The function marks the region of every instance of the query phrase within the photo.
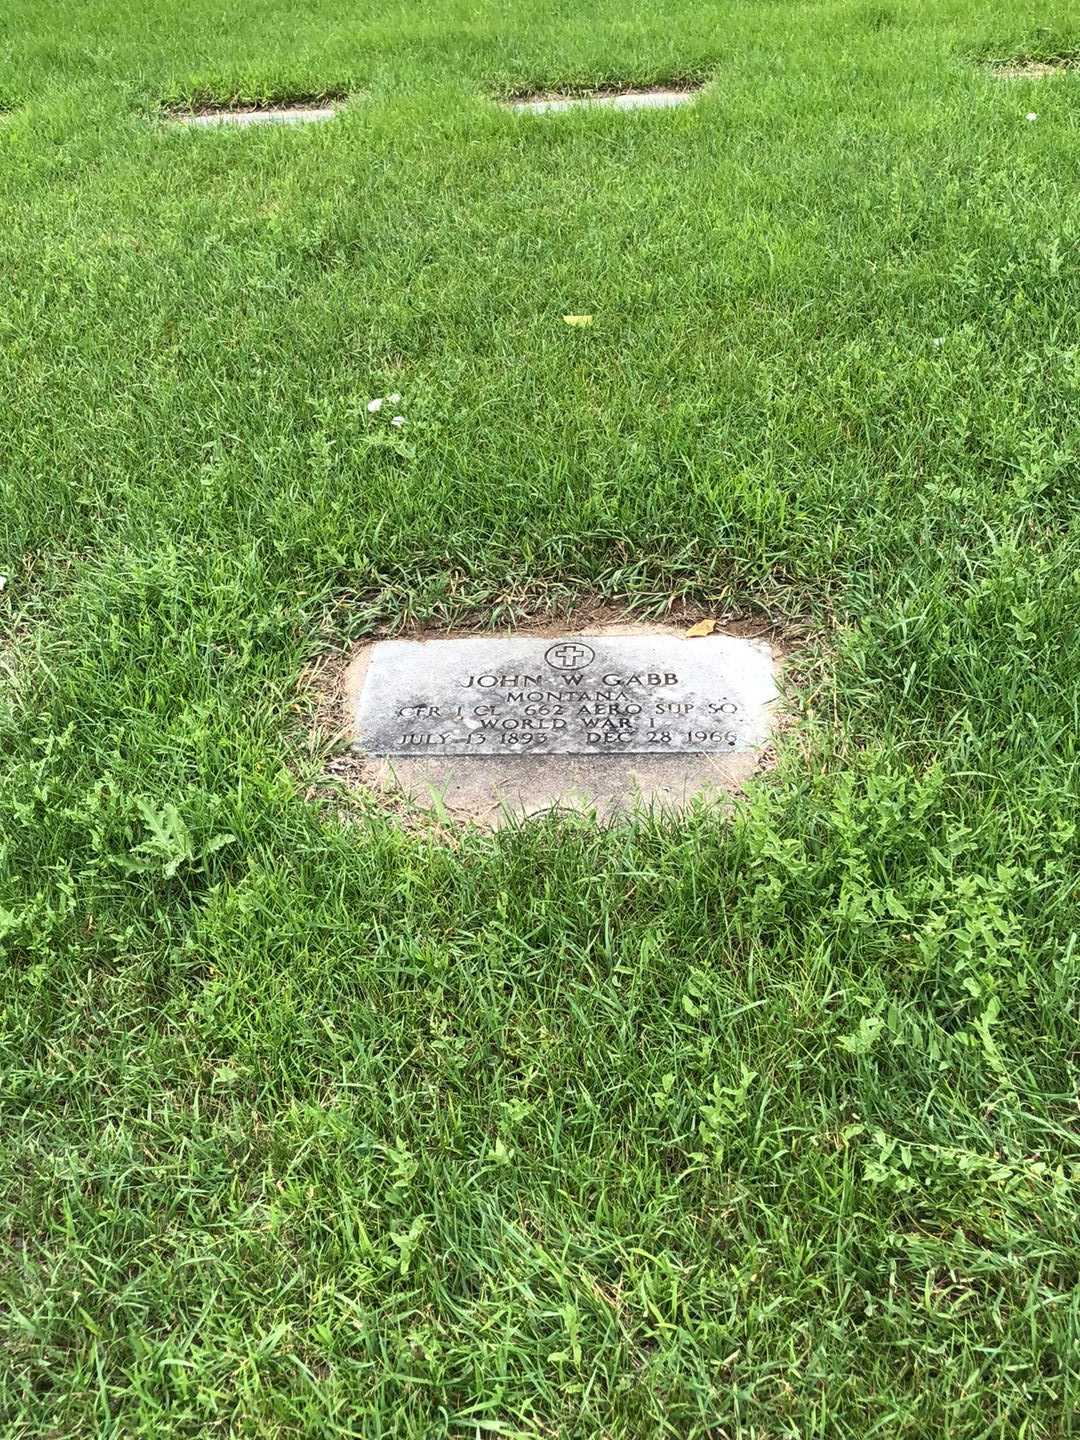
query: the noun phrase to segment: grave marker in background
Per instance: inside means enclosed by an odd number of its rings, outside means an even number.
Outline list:
[[[689,103],[695,98],[698,90],[653,89],[649,90],[574,96],[552,95],[517,99],[508,102],[508,108],[520,112],[540,114],[585,107],[598,107],[624,110],[669,108]]]
[[[331,120],[338,114],[337,108],[330,106],[308,107],[302,105],[276,108],[221,109],[192,113],[176,113],[171,118],[177,123],[189,126],[216,126],[220,125],[245,126],[264,124],[298,124]]]

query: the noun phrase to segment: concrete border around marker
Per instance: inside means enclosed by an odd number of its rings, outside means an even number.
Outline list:
[[[716,635],[755,641],[769,650],[780,690],[769,735],[760,749],[733,754],[686,757],[660,755],[594,756],[587,767],[580,755],[520,757],[516,798],[493,792],[489,765],[475,766],[471,795],[458,786],[452,794],[431,783],[431,763],[419,757],[406,762],[358,753],[352,745],[356,687],[362,680],[367,658],[385,634],[368,638],[346,655],[327,656],[313,663],[299,683],[303,709],[309,717],[302,743],[307,751],[330,749],[321,780],[306,792],[310,800],[320,795],[344,821],[372,808],[409,829],[436,829],[449,836],[459,824],[494,830],[509,820],[564,811],[592,813],[603,821],[644,813],[675,814],[697,798],[729,811],[748,780],[771,769],[776,761],[775,742],[794,722],[782,692],[791,675],[789,664],[803,642],[801,626],[788,638],[779,626],[765,622],[733,621],[729,615],[718,624]],[[584,606],[559,618],[524,618],[520,624],[492,631],[483,624],[405,632],[396,638],[424,640],[485,636],[499,638],[603,634],[685,636],[686,628],[702,616],[700,608],[671,613],[663,622],[646,623],[606,605]],[[552,786],[560,788],[561,800],[552,804]]]
[[[651,812],[678,813],[695,799],[728,803],[772,756],[771,735],[760,748],[732,754],[626,755],[543,754],[534,757],[519,755],[505,760],[490,756],[451,760],[373,755],[353,750],[352,757],[369,789],[398,796],[418,808],[433,807],[458,820],[470,820],[495,828],[509,820],[562,811],[594,813],[604,820],[629,813]],[[586,636],[685,636],[680,627],[635,622],[556,630]],[[352,711],[377,640],[362,645],[345,672],[343,699]],[[777,673],[780,658],[768,641],[748,642],[767,649]],[[711,636],[687,643],[708,645]]]

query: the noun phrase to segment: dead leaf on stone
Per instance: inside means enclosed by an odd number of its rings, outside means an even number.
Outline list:
[[[576,327],[584,327],[591,326],[593,319],[593,314],[587,314],[583,315],[563,315],[564,322],[568,325]]]
[[[702,620],[688,629],[685,633],[685,638],[695,638],[707,636],[714,632],[718,622],[712,618]]]

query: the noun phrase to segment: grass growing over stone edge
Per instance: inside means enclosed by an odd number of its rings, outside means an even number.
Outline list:
[[[164,115],[241,112],[258,109],[275,110],[342,105],[355,98],[345,87],[329,86],[314,92],[300,92],[290,89],[276,89],[264,92],[254,89],[234,89],[223,91],[202,83],[163,98],[159,107]]]

